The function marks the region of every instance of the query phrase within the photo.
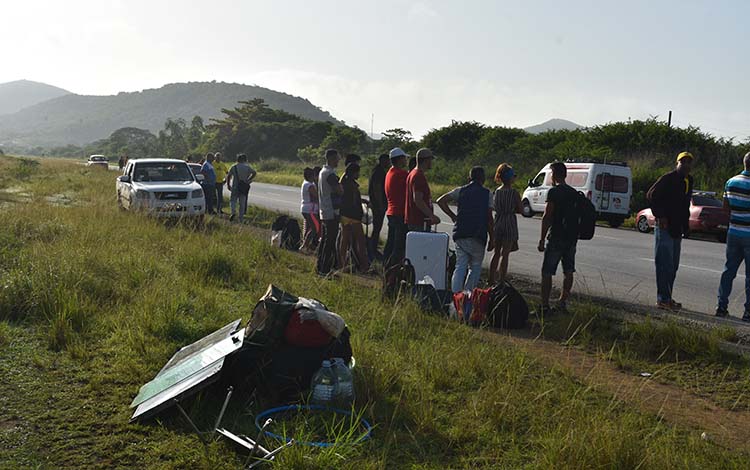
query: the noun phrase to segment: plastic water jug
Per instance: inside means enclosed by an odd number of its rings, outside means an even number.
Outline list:
[[[342,358],[333,358],[333,369],[335,373],[337,381],[337,386],[334,400],[337,406],[344,408],[350,408],[355,398],[355,392],[352,372],[350,370]]]
[[[324,360],[320,369],[313,375],[311,386],[312,391],[311,402],[316,405],[329,406],[332,404],[336,396],[337,388],[337,377],[330,361]]]

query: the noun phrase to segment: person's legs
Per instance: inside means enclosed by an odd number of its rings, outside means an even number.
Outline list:
[[[481,277],[482,265],[484,259],[485,249],[485,244],[481,241],[473,238],[468,240],[472,243],[470,243],[470,253],[469,270],[465,284],[465,289],[472,290],[478,286]]]
[[[383,253],[384,262],[386,267],[391,265],[391,258],[393,254],[393,250],[395,241],[395,236],[396,228],[394,222],[395,216],[388,215],[388,225],[387,238]]]
[[[573,285],[575,269],[575,263],[576,245],[575,243],[563,250],[562,261],[564,276],[563,286],[559,300],[560,306],[565,309],[566,303],[570,295]]]
[[[455,240],[456,254],[457,255],[456,266],[453,275],[451,285],[451,289],[453,293],[462,292],[464,289],[468,268],[471,257],[470,252],[466,247],[467,239]]]
[[[359,224],[352,224],[350,228],[352,236],[351,240],[358,258],[359,264],[358,268],[360,272],[365,272],[369,270],[369,259],[367,253],[367,246],[366,248],[367,240],[361,223]]]
[[[372,232],[368,241],[370,249],[373,254],[376,254],[384,221],[385,215],[385,210],[373,210],[372,215],[373,219],[372,226]]]
[[[563,251],[558,247],[556,243],[550,241],[545,248],[542,269],[541,303],[542,309],[548,309],[552,286],[552,278],[556,273],[557,267],[563,255]]]
[[[746,319],[750,320],[750,238],[743,238],[741,242],[743,249],[743,258],[745,265],[745,299],[746,297],[744,308],[743,320]]]
[[[217,211],[217,212],[221,213],[223,209],[224,198],[223,195],[224,182],[216,182],[215,186],[217,205],[216,203]]]
[[[510,244],[506,244],[502,249],[502,258],[500,264],[498,282],[503,283],[507,276],[508,269],[509,263],[509,258],[512,248]]]
[[[678,238],[673,238],[672,257],[672,265],[673,269],[671,277],[669,287],[670,297],[674,303],[673,299],[674,283],[676,279],[676,275],[679,268],[681,253],[681,248],[682,238],[680,237]]]
[[[542,274],[541,297],[541,303],[542,309],[549,309],[549,301],[551,293],[552,287],[552,275]]]
[[[657,292],[657,299],[659,303],[671,303],[672,285],[675,272],[673,265],[674,259],[673,249],[675,245],[667,230],[662,229],[657,225],[655,228],[655,257]]]
[[[718,291],[718,300],[717,311],[727,312],[729,299],[732,289],[732,285],[737,273],[739,267],[743,260],[747,258],[749,250],[742,246],[739,240],[733,237],[727,237],[726,246],[725,266],[720,279],[720,283]],[[750,282],[746,276],[746,296],[750,296],[750,291],[747,290],[748,282]],[[746,272],[748,269],[746,262]]]
[[[498,270],[498,266],[502,257],[502,247],[496,244],[490,264],[489,275],[489,284],[494,285],[496,279],[500,274]]]
[[[324,275],[330,273],[336,254],[336,241],[338,234],[338,220],[334,219],[332,220],[324,220],[322,223],[322,235],[320,244],[318,248],[318,261],[317,263],[318,273]]]
[[[309,247],[309,242],[311,235],[312,227],[312,223],[310,218],[310,214],[302,212],[303,219],[302,238],[302,243],[299,250],[303,250]]]
[[[341,224],[341,233],[338,252],[339,268],[344,270],[347,266],[347,257],[351,242],[352,226],[347,224]]]
[[[239,201],[239,196],[238,192],[237,192],[232,191],[230,195],[230,218],[234,218],[236,214],[238,199]]]
[[[243,222],[245,216],[247,211],[248,201],[248,194],[241,194],[243,193],[239,194],[239,222]]]

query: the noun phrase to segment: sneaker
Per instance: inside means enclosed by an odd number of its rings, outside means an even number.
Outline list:
[[[670,303],[671,309],[675,311],[678,311],[682,309],[682,304],[673,300],[671,300]]]
[[[729,311],[725,308],[717,307],[715,314],[716,317],[725,318],[729,315],[728,312]]]
[[[665,302],[659,301],[656,303],[656,307],[661,310],[672,310],[672,307],[671,302]]]
[[[750,322],[750,311],[745,311],[741,319],[745,322]]]

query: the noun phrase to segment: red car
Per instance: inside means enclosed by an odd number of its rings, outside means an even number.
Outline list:
[[[716,193],[710,192],[694,192],[691,200],[689,226],[691,232],[715,234],[719,240],[725,242],[729,221],[729,214],[723,210],[723,205],[722,201],[716,198]],[[649,232],[655,225],[655,219],[650,208],[646,208],[637,213],[636,218],[636,226],[639,232],[645,233]]]

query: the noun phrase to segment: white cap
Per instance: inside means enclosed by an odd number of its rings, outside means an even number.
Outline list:
[[[396,147],[389,151],[389,159],[393,159],[401,157],[409,157],[409,155],[404,152],[401,148]]]

